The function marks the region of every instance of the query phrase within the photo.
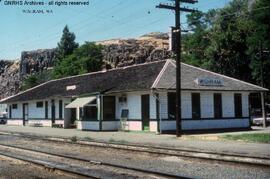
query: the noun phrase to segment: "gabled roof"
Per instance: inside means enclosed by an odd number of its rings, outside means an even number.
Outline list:
[[[109,70],[105,72],[103,71],[74,76],[50,81],[15,95],[2,100],[1,103],[8,103],[22,101],[38,100],[59,97],[75,97],[94,93],[105,92],[143,91],[153,89],[176,89],[175,80],[176,68],[174,60],[170,60],[165,60],[126,67]],[[181,84],[183,90],[209,90],[232,91],[266,91],[267,89],[229,77],[215,73],[206,70],[182,63],[181,66]],[[199,78],[220,79],[224,84],[220,86],[202,86],[195,82]]]
[[[35,87],[2,100],[1,103],[7,103],[21,101],[25,101],[36,100],[59,97],[74,97],[88,94],[92,93],[96,93],[106,91],[112,92],[125,91],[130,91],[149,90],[159,73],[163,67],[166,61],[160,61],[142,64],[126,67],[97,72],[74,76],[60,79],[56,80],[52,80]],[[67,91],[67,87],[72,88]]]
[[[223,75],[206,70],[196,67],[183,63],[181,63],[181,89],[184,90],[211,90],[216,91],[214,90],[231,91],[268,91],[268,89],[249,83],[236,79]],[[167,60],[166,65],[165,63],[164,67],[153,85],[152,88],[161,89],[176,89],[175,75],[176,73],[176,66],[175,61],[171,60]],[[200,85],[195,81],[199,79],[217,79],[223,82],[223,84],[219,86],[219,85],[214,86]]]

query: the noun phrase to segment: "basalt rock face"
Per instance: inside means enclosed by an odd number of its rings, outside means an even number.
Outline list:
[[[148,62],[154,61],[161,60],[171,57],[171,53],[168,49],[169,47],[168,40],[169,38],[167,34],[163,33],[152,33],[143,36],[137,39],[129,39],[125,40],[119,39],[102,41],[96,43],[104,46],[103,55],[103,61],[110,65],[114,68],[126,66]]]
[[[165,33],[152,33],[140,37],[136,39],[118,39],[101,41],[96,43],[104,46],[103,52],[103,61],[105,62],[104,66],[107,68],[114,68],[132,65],[142,63],[166,59],[172,56],[169,50],[168,51],[169,46],[168,42],[170,37]],[[50,69],[54,66],[56,62],[55,55],[55,49],[42,49],[44,50],[25,51],[21,53],[21,59],[14,61],[8,61],[0,60],[0,99],[13,95],[19,92],[22,84],[22,80],[29,75],[37,73],[41,71]]]
[[[29,75],[37,73],[41,71],[46,70],[53,67],[55,63],[55,49],[41,49],[43,50],[25,51],[21,53],[21,58],[22,59],[13,61],[1,60],[0,63],[0,99],[16,94],[20,91],[22,84],[22,80],[28,76]]]
[[[53,67],[55,63],[55,49],[40,49],[42,50],[26,51],[22,52],[21,54],[20,73],[23,77],[25,75],[37,73],[41,71],[46,70]]]
[[[0,99],[13,95],[19,92],[21,84],[21,77],[19,73],[19,71],[20,61],[18,60],[12,61],[0,60]]]

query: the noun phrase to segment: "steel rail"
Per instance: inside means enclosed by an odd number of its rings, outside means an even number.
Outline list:
[[[26,138],[41,140],[58,143],[64,143],[76,145],[89,146],[102,148],[106,147],[107,148],[118,149],[122,150],[140,152],[144,152],[153,154],[157,154],[171,156],[177,156],[181,157],[196,158],[206,160],[212,160],[226,162],[234,163],[238,163],[252,165],[257,165],[270,167],[270,158],[266,157],[261,157],[247,156],[235,154],[228,154],[220,152],[202,151],[174,148],[162,147],[142,145],[128,144],[122,144],[115,142],[104,142],[92,140],[93,141],[81,140],[74,142],[70,141],[70,139],[66,138],[49,137],[43,138],[36,136],[27,135],[19,133],[11,134],[7,134],[7,133],[3,135],[9,135],[19,137],[28,137]],[[254,163],[250,161],[252,160],[262,160],[269,161],[268,163],[263,162],[259,163]],[[236,157],[240,159],[242,160],[227,160],[226,157]],[[215,157],[210,158],[205,156],[206,155],[215,155]],[[198,154],[203,154],[199,157]],[[183,152],[186,154],[180,153],[178,152]],[[162,150],[164,151],[159,151]]]
[[[2,152],[0,152],[0,156],[4,156],[5,157],[14,159],[25,162],[31,163],[35,165],[41,166],[47,168],[54,169],[65,173],[81,176],[91,178],[99,179],[99,178],[89,174],[87,174],[73,170],[74,171],[66,169],[62,167],[56,166],[51,166],[48,164],[34,160],[29,159],[25,158],[12,155],[7,154]]]
[[[88,158],[88,159],[83,158],[79,157],[72,156],[44,151],[22,147],[12,145],[2,144],[0,142],[0,146],[4,147],[11,148],[18,150],[23,150],[29,152],[33,152],[41,154],[50,155],[50,156],[63,158],[80,161],[82,162],[86,162],[90,163],[90,164],[107,166],[117,168],[128,170],[130,170],[144,173],[157,175],[160,176],[172,178],[179,178],[188,179],[192,178],[187,176],[181,175],[176,175],[174,174],[157,171],[145,169],[134,167],[130,167],[122,165],[99,161],[93,160]],[[71,171],[70,173],[73,173],[78,175],[90,177],[94,177],[95,179],[95,176],[87,175],[83,173]],[[20,158],[21,157],[9,156],[8,157],[14,158],[19,160]],[[0,152],[0,155],[8,156],[7,155]],[[35,163],[30,160],[27,162],[33,163]],[[59,168],[59,170],[63,170],[64,169]],[[40,165],[38,162],[36,163],[39,165]],[[68,172],[70,171],[65,171]]]

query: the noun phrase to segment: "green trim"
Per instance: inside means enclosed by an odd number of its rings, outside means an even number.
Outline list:
[[[103,119],[103,122],[110,121],[120,121],[120,119]]]
[[[202,118],[198,119],[188,118],[182,118],[182,121],[198,121],[211,120],[215,121],[224,120],[228,120],[243,119],[249,119],[249,117],[238,117],[240,118],[232,117],[224,117],[222,118]],[[161,121],[175,121],[175,119],[161,119]]]
[[[98,119],[94,119],[84,118],[81,120],[77,120],[80,121],[90,121],[88,122],[93,121],[98,121]]]
[[[127,119],[127,121],[138,121],[142,122],[142,119]]]

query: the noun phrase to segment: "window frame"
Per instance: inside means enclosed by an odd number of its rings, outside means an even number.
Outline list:
[[[167,104],[168,102],[167,107],[168,115],[168,119],[173,120],[175,120],[176,110],[176,92],[168,92],[167,95]]]
[[[223,110],[222,97],[222,93],[214,93],[213,96],[214,103],[213,101],[214,107],[214,118],[217,119],[222,119],[223,117]],[[217,100],[221,99],[220,100],[220,101]]]
[[[59,112],[59,119],[63,119],[63,101],[61,100],[59,100],[58,104],[59,110],[58,108]]]
[[[43,108],[44,104],[44,102],[42,101],[37,101],[36,104],[36,108]]]
[[[45,101],[45,119],[48,119],[48,101]]]
[[[243,105],[242,98],[242,94],[240,93],[235,93],[234,96],[234,108],[235,118],[242,118],[243,116],[242,103]]]
[[[192,119],[201,119],[201,94],[199,93],[191,93],[191,101],[192,115]],[[197,99],[198,99],[198,101],[194,101]]]
[[[16,103],[14,104],[12,104],[12,109],[18,109],[18,104]]]
[[[114,120],[116,117],[116,97],[114,96],[103,96],[103,119],[104,121],[109,120]],[[113,112],[109,115],[112,115],[108,117],[107,115],[110,113],[106,114],[106,107],[112,108]],[[109,105],[107,100],[110,100],[108,99],[112,100],[110,104]]]

